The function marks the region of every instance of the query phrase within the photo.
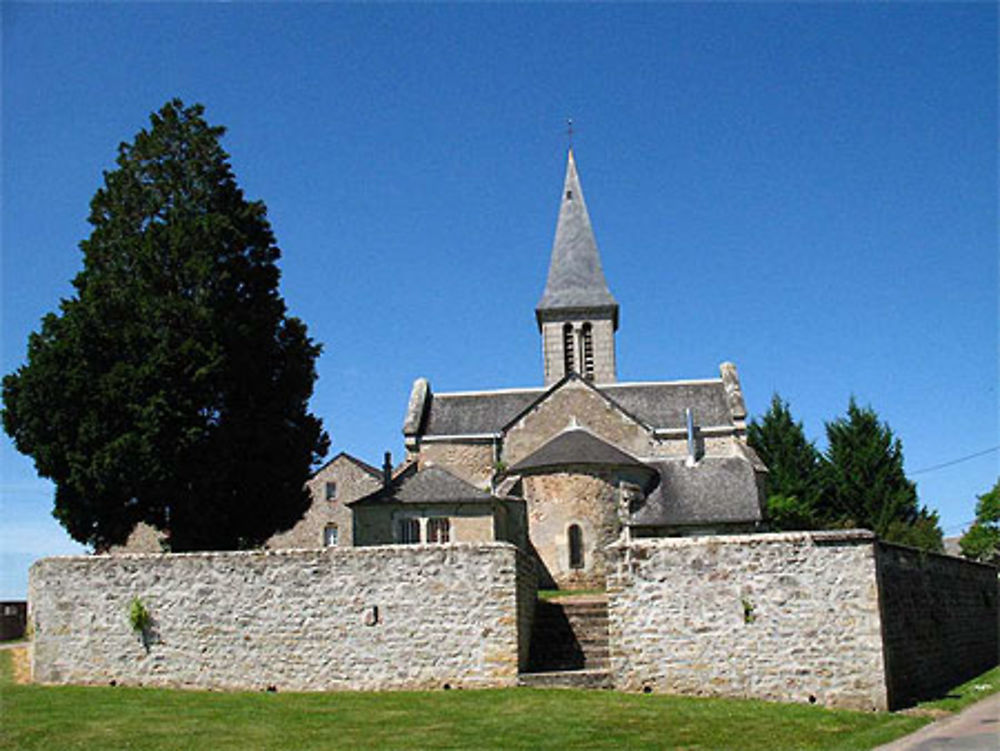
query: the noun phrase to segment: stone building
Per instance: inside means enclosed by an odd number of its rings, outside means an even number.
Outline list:
[[[331,543],[330,528],[339,545],[433,542],[526,541],[547,586],[600,587],[605,583],[605,547],[621,538],[754,531],[763,525],[761,482],[766,469],[745,441],[746,410],[735,365],[724,362],[715,378],[635,383],[618,383],[615,349],[620,307],[607,286],[573,154],[570,150],[546,285],[535,312],[543,353],[542,387],[437,394],[423,377],[414,382],[404,423],[406,459],[397,471],[378,471],[343,453],[312,479],[313,507],[296,527],[271,539],[270,547],[305,547]],[[330,482],[337,486],[336,498],[330,498]]]

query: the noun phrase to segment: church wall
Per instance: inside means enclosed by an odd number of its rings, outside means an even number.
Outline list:
[[[343,549],[48,558],[38,562],[30,570],[29,611],[34,630],[33,675],[41,683],[116,684],[259,690],[418,689],[515,685],[519,663],[526,664],[534,590],[529,560],[511,544],[429,546],[425,545]],[[130,602],[138,596],[153,618],[145,642],[129,625]]]
[[[888,708],[874,538],[867,532],[820,532],[643,540],[612,547],[608,586],[612,674],[617,688],[692,695],[713,695],[820,704],[866,710]]]
[[[569,382],[552,394],[507,431],[503,447],[503,460],[507,466],[512,466],[569,426],[571,416],[581,426],[636,457],[649,456],[654,441],[649,431],[617,409],[587,386],[578,382]]]
[[[489,442],[425,442],[421,444],[418,462],[420,469],[432,465],[439,466],[459,478],[477,487],[484,489],[489,487],[494,467],[494,453],[493,444]]]
[[[328,524],[337,524],[339,546],[345,547],[353,545],[352,522],[352,511],[345,504],[377,490],[381,484],[380,480],[364,470],[351,460],[344,457],[337,457],[306,483],[312,499],[311,505],[297,524],[287,531],[273,535],[265,546],[272,549],[305,548],[323,548],[324,530]],[[336,497],[332,500],[326,500],[326,487],[328,482],[336,482]]]
[[[998,639],[997,568],[949,556],[933,554],[880,542],[878,548],[878,568],[882,605],[890,706],[895,708],[933,697],[982,673],[997,664],[1000,653]]]
[[[605,547],[615,541],[619,534],[617,477],[611,471],[588,471],[582,470],[527,476],[523,480],[531,541],[548,575],[541,578],[547,587],[554,583],[560,588],[603,588],[606,574]],[[582,533],[583,568],[571,568],[570,561],[569,527],[574,524],[579,525]]]

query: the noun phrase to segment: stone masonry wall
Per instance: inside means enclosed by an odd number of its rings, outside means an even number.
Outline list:
[[[715,695],[822,704],[866,710],[887,708],[873,535],[866,532],[791,533],[645,540],[609,547],[609,601],[611,665],[617,688],[633,691],[647,686],[660,692],[695,695]]]
[[[416,546],[133,556],[94,556],[43,559],[31,567],[29,588],[30,614],[34,629],[33,675],[41,683],[110,683],[233,689],[309,690],[513,686],[527,647],[517,627],[530,619],[531,566],[522,553],[506,542],[474,545]],[[145,641],[131,629],[128,614],[132,598],[139,597],[154,621]]]
[[[459,478],[481,489],[489,488],[494,469],[494,450],[491,442],[481,442],[458,441],[426,442],[421,444],[418,462],[420,468],[437,465]]]
[[[544,569],[542,578],[548,588],[554,584],[560,588],[604,588],[606,573],[605,547],[617,539],[620,529],[618,514],[618,478],[614,471],[576,468],[575,471],[557,472],[526,476],[523,480],[532,543]],[[582,540],[583,568],[571,569],[568,529],[574,523],[581,528]]]
[[[890,708],[895,708],[933,697],[988,670],[998,663],[997,568],[949,556],[930,554],[881,542],[878,547],[878,569],[882,599],[883,621]]]

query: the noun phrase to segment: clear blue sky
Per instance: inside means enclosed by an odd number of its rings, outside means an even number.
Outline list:
[[[245,192],[265,201],[281,248],[284,298],[324,347],[313,404],[340,449],[377,463],[386,448],[402,454],[401,424],[412,379],[426,375],[436,391],[538,385],[542,382],[540,343],[532,314],[544,284],[564,168],[566,115],[576,121],[575,150],[609,285],[622,306],[617,356],[622,381],[715,377],[720,360],[738,363],[750,411],[760,415],[778,390],[822,448],[825,422],[843,413],[851,394],[874,407],[903,441],[908,471],[917,471],[993,448],[998,441],[997,10],[993,3],[524,5],[150,4],[19,4],[2,4],[3,373],[22,364],[28,335],[71,289],[90,200],[117,151],[169,97],[205,103],[209,121],[229,127],[224,142]],[[22,597],[31,559],[78,549],[50,517],[52,490],[3,436],[0,523],[0,597]],[[996,450],[974,459],[915,475],[922,502],[939,511],[946,533],[955,534],[973,517],[975,498],[998,478]]]

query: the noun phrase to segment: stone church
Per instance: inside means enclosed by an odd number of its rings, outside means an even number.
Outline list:
[[[604,548],[619,539],[756,531],[764,527],[762,481],[767,470],[746,442],[746,409],[735,365],[722,362],[717,378],[645,382],[618,382],[615,351],[620,309],[606,282],[573,155],[570,149],[546,285],[535,312],[543,350],[543,386],[531,388],[436,393],[425,377],[414,381],[404,421],[405,461],[394,470],[389,455],[380,469],[344,453],[333,458],[309,482],[314,504],[295,527],[270,539],[269,548],[463,542],[505,540],[527,550],[539,565],[542,586],[603,587],[605,574]]]

